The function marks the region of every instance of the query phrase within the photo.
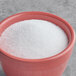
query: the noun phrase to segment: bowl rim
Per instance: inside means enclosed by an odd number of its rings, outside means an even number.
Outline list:
[[[24,14],[30,14],[28,15],[33,14],[43,15],[55,18],[59,20],[68,26],[69,29],[71,34],[71,40],[67,47],[61,52],[53,56],[45,58],[37,59],[27,59],[14,56],[6,52],[0,48],[0,52],[5,55],[9,57],[10,58],[21,61],[32,62],[39,62],[51,60],[59,58],[67,53],[69,50],[70,49],[72,48],[75,42],[75,33],[72,27],[68,22],[61,18],[53,14],[47,12],[35,11],[31,11],[27,12],[24,12],[18,13],[14,15],[8,17],[2,21],[1,20],[0,25],[6,21],[10,20],[10,18],[18,16]]]

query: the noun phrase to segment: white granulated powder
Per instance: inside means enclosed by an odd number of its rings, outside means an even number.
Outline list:
[[[31,20],[27,20],[15,23],[16,24],[13,24],[6,29],[2,34],[0,38],[0,48],[14,56],[22,58],[33,59],[39,59],[53,56],[59,53],[64,50],[67,46],[68,44],[68,40],[66,35],[63,30],[54,24],[50,22],[42,20],[39,20],[33,19]]]

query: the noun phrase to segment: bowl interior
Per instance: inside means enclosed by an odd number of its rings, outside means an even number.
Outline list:
[[[32,19],[36,19],[45,20],[51,22],[55,24],[61,28],[63,29],[66,34],[68,38],[68,46],[63,52],[71,46],[72,46],[72,45],[74,42],[74,32],[72,28],[66,21],[59,17],[52,14],[41,12],[21,12],[23,13],[16,14],[7,18],[1,22],[0,29],[0,36],[4,30],[10,26],[12,26],[10,25],[20,21]],[[7,53],[1,49],[1,53],[2,52],[8,56],[12,58],[24,61],[35,61],[40,61],[40,58],[39,60],[38,59],[34,60],[30,60],[29,58],[29,60],[16,57],[11,55]],[[61,53],[55,56],[43,59],[41,59],[42,62],[42,60],[51,59],[55,58],[61,54]]]

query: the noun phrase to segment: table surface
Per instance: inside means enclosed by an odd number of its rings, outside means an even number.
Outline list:
[[[7,17],[16,13],[22,12],[25,11],[42,11],[52,13],[56,15],[61,17],[70,23],[75,30],[76,32],[76,0],[0,0],[0,21],[1,21]],[[76,43],[74,49],[74,50],[70,60],[66,69],[63,75],[64,76],[76,76]],[[0,66],[0,76],[5,76],[5,75],[1,67],[1,64]]]

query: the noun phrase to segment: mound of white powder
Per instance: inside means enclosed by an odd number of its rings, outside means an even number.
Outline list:
[[[12,55],[16,56],[17,57],[31,59],[39,59],[53,56],[59,53],[64,50],[67,46],[68,44],[68,40],[66,35],[63,30],[54,24],[50,22],[42,20],[38,20],[32,19],[34,20],[27,20],[15,23],[16,24],[13,24],[6,29],[2,34],[0,38],[0,48],[9,53]]]

